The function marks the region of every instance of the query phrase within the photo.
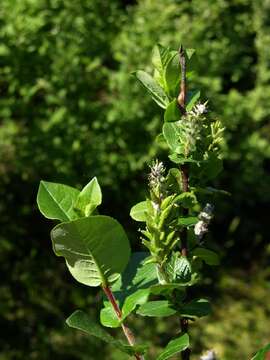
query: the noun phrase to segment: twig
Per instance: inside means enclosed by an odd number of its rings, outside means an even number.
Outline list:
[[[102,288],[112,306],[118,319],[121,321],[122,320],[122,312],[117,303],[113,293],[110,288],[111,287],[106,286],[102,287]],[[135,344],[135,338],[131,330],[122,322],[121,322],[121,326],[124,334],[130,346],[134,346]],[[144,359],[143,355],[138,354],[134,354],[134,357],[138,360],[144,360]]]
[[[181,75],[180,92],[178,98],[178,104],[181,112],[184,114],[186,113],[186,107],[185,109],[187,93],[186,80],[186,61],[184,49],[181,44],[179,51],[179,61],[181,68]],[[189,192],[189,168],[187,164],[182,164],[180,168],[182,180],[182,192]],[[186,257],[188,254],[187,233],[187,230],[185,227],[181,232],[181,255]],[[182,317],[180,321],[181,326],[181,330],[184,334],[188,332],[188,319]],[[190,360],[190,350],[189,348],[181,352],[182,360]],[[184,208],[183,213],[184,217],[188,215],[188,209]]]

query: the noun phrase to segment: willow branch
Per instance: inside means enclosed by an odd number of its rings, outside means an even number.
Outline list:
[[[112,306],[117,317],[120,322],[121,320],[121,326],[124,334],[130,346],[134,346],[135,344],[135,338],[131,330],[126,326],[122,320],[122,312],[118,305],[113,293],[110,288],[111,287],[106,286],[102,287],[102,288]],[[138,360],[144,360],[144,359],[143,355],[138,354],[134,354],[134,357]]]
[[[186,113],[186,100],[187,96],[186,75],[186,63],[185,52],[183,47],[181,44],[179,51],[179,61],[181,68],[181,75],[180,90],[179,95],[177,100],[181,113],[184,114]],[[184,164],[180,166],[181,177],[182,179],[182,192],[189,192],[189,168],[188,164]],[[187,228],[184,228],[181,232],[181,255],[186,257],[188,255],[187,232]],[[185,317],[180,318],[181,330],[184,334],[188,332],[188,321]],[[189,348],[181,352],[182,360],[190,360],[190,350]],[[183,215],[186,216],[188,215],[188,209],[184,208],[183,211]]]

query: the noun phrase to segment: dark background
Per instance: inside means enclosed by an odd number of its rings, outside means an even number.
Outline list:
[[[135,250],[142,249],[136,227],[128,214],[131,206],[144,198],[148,165],[153,157],[165,158],[153,141],[160,130],[161,120],[159,109],[147,96],[130,73],[137,69],[151,70],[150,58],[153,45],[158,42],[176,49],[180,43],[197,49],[196,75],[191,87],[201,87],[203,99],[210,99],[209,106],[226,127],[225,142],[223,147],[224,171],[214,185],[230,192],[231,197],[221,196],[215,199],[216,212],[209,243],[222,254],[222,266],[218,269],[206,269],[203,284],[197,291],[211,299],[214,305],[214,313],[191,327],[195,358],[204,349],[214,348],[224,360],[247,359],[270,340],[269,268],[270,130],[270,4],[268,0],[181,0],[102,1],[96,0],[2,0],[0,4],[0,262],[0,360],[33,359],[43,360],[52,359],[126,359],[121,354],[68,328],[63,321],[75,308],[82,308],[98,319],[100,293],[75,282],[67,272],[63,260],[54,257],[48,233],[52,225],[37,212],[36,195],[40,179],[66,183],[80,188],[95,175],[102,186],[104,197],[102,212],[115,217],[125,226]],[[132,325],[138,337],[153,342],[153,357],[175,332],[177,325],[164,320],[152,321],[133,318]]]

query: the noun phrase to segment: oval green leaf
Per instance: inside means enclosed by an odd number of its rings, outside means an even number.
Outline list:
[[[77,219],[78,217],[73,207],[75,203],[80,192],[76,189],[66,185],[51,182],[41,181],[39,187],[37,197],[37,201],[38,207],[40,211],[46,218],[50,219],[59,220],[63,222]]]
[[[175,98],[168,106],[164,114],[164,121],[167,122],[175,122],[179,120],[180,120],[181,116],[178,106],[177,100]]]
[[[200,97],[200,91],[198,90],[194,91],[192,91],[188,92],[188,95],[186,109],[187,111],[191,111],[193,107],[199,99]]]
[[[103,326],[112,328],[116,328],[121,326],[121,323],[116,314],[114,310],[110,303],[110,305],[100,310],[100,321]]]
[[[130,216],[136,221],[145,222],[147,219],[147,201],[143,201],[139,203],[138,203],[131,208],[130,212]]]
[[[193,256],[196,256],[202,259],[206,264],[210,265],[215,266],[219,265],[220,262],[219,257],[214,251],[204,248],[199,247],[195,249],[192,251]]]
[[[176,310],[171,307],[170,303],[166,300],[163,300],[159,301],[150,301],[140,306],[136,313],[142,316],[159,317],[165,317],[173,315],[176,313]]]
[[[53,244],[53,248],[57,256],[61,256],[65,257],[68,268],[74,278],[79,282],[89,286],[97,286],[116,280],[125,268],[128,262],[130,254],[130,247],[128,239],[121,225],[111,217],[99,215],[97,216],[92,216],[57,225],[51,232],[51,236]]]
[[[120,341],[115,339],[108,333],[98,324],[95,323],[87,314],[80,310],[76,310],[66,321],[67,325],[72,328],[80,330],[103,341],[112,345],[128,355],[133,355],[136,353],[144,353],[147,348],[147,345],[141,345],[131,346],[127,345]]]
[[[155,81],[155,79],[145,72],[140,70],[139,70],[134,73],[137,78],[148,91],[151,95],[152,99],[161,107],[165,109],[169,103],[169,100],[166,94],[159,84]]]
[[[100,205],[102,201],[102,194],[100,186],[96,177],[94,177],[82,190],[79,194],[76,202],[74,206],[77,209],[85,216],[87,216],[91,215],[96,208],[96,207]]]
[[[178,338],[170,341],[167,345],[165,349],[163,351],[158,357],[157,360],[164,360],[168,359],[172,357],[176,354],[188,348],[189,344],[189,338],[188,334],[184,334]]]
[[[208,300],[204,299],[195,299],[188,303],[183,305],[180,311],[181,315],[181,316],[188,317],[193,319],[202,317],[208,315],[211,311],[211,306]]]

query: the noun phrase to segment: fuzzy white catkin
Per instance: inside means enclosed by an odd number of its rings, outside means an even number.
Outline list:
[[[150,187],[155,188],[155,187],[160,185],[165,179],[164,175],[166,170],[162,162],[160,162],[157,160],[153,162],[153,163],[150,167],[150,173],[148,177]]]
[[[197,222],[194,228],[194,232],[196,236],[201,237],[208,231],[208,227],[206,223],[203,221],[201,220]]]
[[[203,103],[199,103],[196,105],[194,107],[192,111],[190,111],[190,115],[197,117],[198,117],[206,113],[207,113],[208,109],[207,111],[207,102]]]
[[[212,350],[207,351],[204,355],[203,354],[200,358],[200,360],[216,360],[216,356],[214,351]]]
[[[196,224],[194,228],[194,232],[196,236],[198,236],[199,239],[201,239],[206,232],[207,234],[208,228],[208,226],[213,216],[213,205],[207,203],[203,210],[202,210],[198,216],[199,220]]]

